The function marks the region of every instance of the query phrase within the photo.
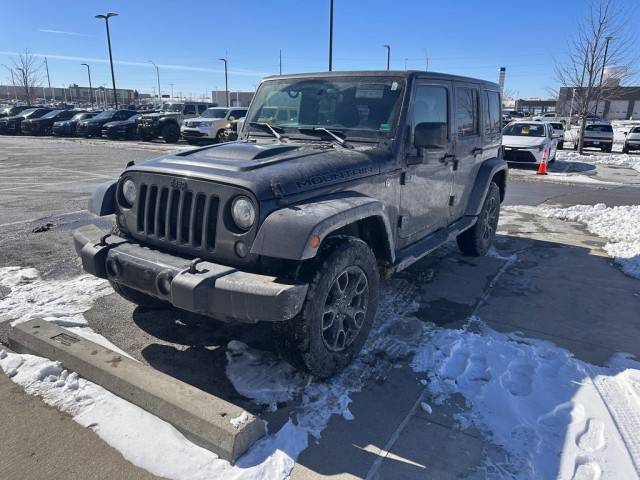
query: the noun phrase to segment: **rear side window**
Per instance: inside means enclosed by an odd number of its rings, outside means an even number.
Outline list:
[[[630,133],[640,133],[640,127],[636,127],[632,129]]]
[[[610,125],[590,125],[586,126],[586,131],[606,132],[613,132],[612,126]]]
[[[416,92],[413,113],[413,124],[414,130],[418,128],[432,133],[434,139],[445,140],[448,138],[448,96],[446,87],[436,86],[416,86]],[[434,145],[441,143],[434,141]]]
[[[197,106],[198,112],[198,114],[200,114],[204,112],[208,107],[207,105],[199,105]]]
[[[237,119],[244,117],[246,114],[246,110],[232,110],[229,116],[233,116],[236,120]]]
[[[186,114],[196,114],[196,106],[194,105],[185,105],[183,113]]]
[[[485,91],[484,96],[485,107],[484,128],[486,134],[491,134],[500,132],[501,127],[500,106],[500,97],[497,92]]]
[[[478,109],[477,90],[465,87],[458,87],[456,90],[456,121],[458,136],[462,137],[476,135],[478,134]]]
[[[559,130],[563,130],[564,128],[563,124],[558,122],[554,122],[549,124],[553,127],[553,129]]]

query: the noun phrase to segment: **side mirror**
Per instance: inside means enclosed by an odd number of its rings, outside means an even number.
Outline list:
[[[443,148],[447,143],[447,127],[446,123],[425,122],[415,125],[414,134],[413,144],[418,150],[426,148]]]
[[[232,115],[228,117],[228,120],[231,121],[235,120],[235,117]]]

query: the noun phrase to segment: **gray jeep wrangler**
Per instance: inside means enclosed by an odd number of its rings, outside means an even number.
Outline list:
[[[363,346],[374,321],[379,293],[379,280],[405,268],[453,238],[466,255],[485,255],[493,241],[507,181],[507,166],[501,157],[501,114],[499,85],[479,80],[429,72],[340,72],[269,77],[260,84],[237,141],[190,150],[127,166],[119,178],[98,188],[90,201],[90,210],[100,216],[115,214],[116,226],[109,234],[90,224],[74,232],[75,247],[87,272],[109,280],[117,293],[146,308],[168,305],[221,320],[247,323],[270,322],[282,356],[294,365],[319,377],[329,377],[346,366]]]
[[[201,115],[209,107],[216,106],[215,104],[203,102],[189,102],[179,103],[171,102],[163,104],[159,112],[150,113],[141,115],[137,122],[137,129],[140,140],[149,141],[161,136],[166,143],[177,143],[180,137],[180,130],[183,120]]]

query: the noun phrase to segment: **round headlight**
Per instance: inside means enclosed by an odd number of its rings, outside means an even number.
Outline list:
[[[232,204],[231,211],[232,218],[237,227],[243,230],[248,230],[254,224],[256,217],[255,207],[248,197],[240,196],[235,198]]]
[[[123,183],[122,189],[122,193],[124,198],[129,205],[132,206],[136,199],[137,195],[137,191],[135,183],[132,180],[128,179]]]

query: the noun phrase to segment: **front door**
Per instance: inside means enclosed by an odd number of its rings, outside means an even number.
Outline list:
[[[451,140],[452,108],[452,82],[419,80],[414,87],[412,105],[409,115],[410,139],[405,160],[405,170],[402,175],[400,219],[398,228],[401,241],[399,246],[407,245],[447,225],[450,221],[449,200],[453,175],[453,148]],[[423,131],[434,132],[432,145],[420,148],[414,147],[414,135],[416,126]]]

